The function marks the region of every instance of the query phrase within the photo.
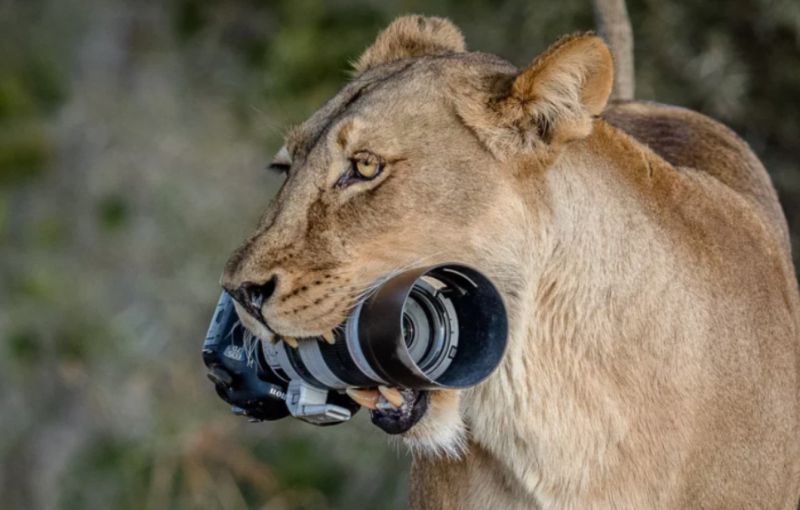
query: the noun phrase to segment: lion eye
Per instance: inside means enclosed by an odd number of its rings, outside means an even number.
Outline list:
[[[379,165],[377,161],[365,161],[357,160],[356,163],[356,171],[361,177],[369,179],[376,177],[380,170]]]
[[[269,169],[282,174],[288,174],[291,167],[292,159],[290,154],[285,146],[283,146],[276,155],[273,160],[268,166]]]
[[[358,182],[368,181],[374,179],[380,175],[384,167],[384,163],[382,159],[370,152],[362,151],[354,155],[350,160],[350,167],[337,181],[335,186],[342,188]]]
[[[273,162],[267,166],[268,169],[280,174],[288,174],[291,167],[291,165],[287,163]]]
[[[380,173],[382,171],[383,165],[379,159],[375,155],[367,153],[368,154],[358,154],[352,159],[354,173],[357,178],[368,180],[377,177]]]

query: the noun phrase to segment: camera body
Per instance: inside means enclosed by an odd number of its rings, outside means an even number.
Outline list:
[[[233,414],[246,416],[255,421],[272,421],[291,415],[317,425],[335,424],[348,420],[360,407],[343,394],[308,384],[300,378],[291,379],[284,375],[280,378],[267,361],[265,351],[277,347],[255,337],[240,323],[230,296],[224,291],[218,301],[202,350],[203,360],[208,369],[207,376],[212,381],[219,396],[231,405]],[[278,365],[279,373],[286,374]]]
[[[331,345],[320,338],[301,339],[296,349],[284,343],[258,339],[243,327],[237,318],[231,296],[222,292],[203,345],[203,359],[219,396],[233,406],[233,412],[258,420],[276,420],[290,415],[319,426],[347,421],[360,407],[343,393],[348,388],[369,388],[382,385],[414,389],[465,388],[476,385],[491,374],[501,361],[507,342],[507,317],[501,296],[490,280],[475,269],[459,264],[443,264],[407,271],[388,278],[366,299],[357,305],[343,325],[335,330],[335,340]]]

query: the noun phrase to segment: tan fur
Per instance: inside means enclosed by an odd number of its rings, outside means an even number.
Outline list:
[[[403,59],[452,52],[463,52],[467,50],[461,31],[447,19],[434,17],[417,16],[403,16],[397,19],[379,35],[374,44],[367,50],[362,55],[354,65],[355,73],[362,73],[371,68],[380,65]]]
[[[699,114],[673,107],[640,103],[617,104],[602,112],[612,80],[609,52],[595,36],[574,36],[561,42],[523,72],[492,55],[433,49],[428,53],[380,50],[408,46],[409,33],[390,28],[365,55],[363,73],[287,138],[291,174],[257,230],[230,259],[222,281],[227,287],[278,277],[275,294],[261,312],[277,333],[293,336],[318,335],[337,325],[360,296],[379,280],[406,267],[456,260],[483,269],[498,285],[506,301],[511,327],[508,353],[495,375],[467,392],[433,392],[431,411],[404,436],[414,452],[410,505],[417,509],[554,508],[796,508],[800,491],[800,349],[798,341],[798,295],[784,218],[765,170],[743,141],[723,126]],[[358,151],[369,151],[388,163],[378,178],[342,187],[336,185]],[[418,48],[432,46],[424,34]]]

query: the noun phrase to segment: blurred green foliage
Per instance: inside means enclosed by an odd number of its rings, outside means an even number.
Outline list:
[[[119,0],[0,0],[0,431],[0,493],[3,508],[64,509],[137,508],[403,508],[408,459],[360,414],[352,423],[325,430],[287,420],[272,424],[249,424],[228,414],[204,376],[198,349],[218,290],[217,279],[227,254],[245,236],[281,182],[262,170],[288,126],[305,118],[348,79],[348,67],[384,25],[398,14],[413,12],[450,17],[463,29],[470,47],[500,54],[521,67],[563,33],[593,28],[589,0],[487,2],[474,0],[334,1],[177,0],[130,2]],[[639,0],[628,2],[635,30],[638,97],[696,108],[729,124],[750,142],[774,176],[796,242],[800,216],[800,100],[800,4],[793,0],[737,0],[728,2]]]
[[[65,99],[67,82],[60,68],[46,51],[41,51],[35,38],[19,37],[20,44],[0,45],[0,187],[5,187],[35,177],[46,169],[52,150],[49,138],[42,121],[56,109]],[[3,17],[0,21],[0,30],[12,37],[22,35],[20,26],[15,24],[11,17]],[[28,13],[18,13],[22,16]]]

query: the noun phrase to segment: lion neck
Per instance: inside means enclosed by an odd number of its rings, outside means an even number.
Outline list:
[[[565,491],[580,491],[572,485],[589,469],[595,469],[607,441],[624,433],[625,423],[619,410],[601,403],[606,374],[596,373],[605,356],[612,352],[619,339],[637,337],[646,325],[628,319],[636,307],[647,306],[643,292],[647,277],[634,271],[650,265],[638,260],[648,255],[638,241],[630,239],[631,232],[649,232],[656,235],[636,196],[626,184],[628,168],[618,162],[619,147],[635,154],[638,150],[628,138],[599,120],[589,138],[568,145],[548,170],[532,176],[528,186],[522,186],[527,206],[526,235],[520,268],[524,277],[511,287],[505,282],[511,328],[508,351],[500,368],[491,379],[468,394],[467,415],[471,439],[514,473],[515,489],[530,493],[542,502]]]

